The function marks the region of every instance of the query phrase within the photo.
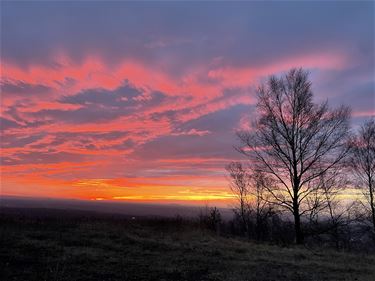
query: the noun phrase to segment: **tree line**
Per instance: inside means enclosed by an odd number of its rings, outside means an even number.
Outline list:
[[[307,237],[310,242],[313,236],[319,239],[329,233],[336,247],[340,247],[340,239],[343,229],[347,232],[359,231],[362,235],[366,235],[375,242],[375,125],[374,118],[368,120],[355,132],[351,129],[350,122],[351,111],[348,106],[330,107],[327,101],[317,104],[313,99],[312,85],[308,72],[302,69],[293,69],[281,77],[270,76],[267,81],[258,87],[257,92],[256,116],[250,129],[236,133],[240,143],[235,149],[249,159],[245,163],[233,162],[227,165],[231,190],[238,200],[234,209],[236,226],[238,233],[259,240],[263,240],[270,236],[270,229],[281,229],[289,224],[293,229],[293,239],[296,244],[305,244]],[[364,195],[360,198],[349,198],[343,190],[349,187],[360,189]]]

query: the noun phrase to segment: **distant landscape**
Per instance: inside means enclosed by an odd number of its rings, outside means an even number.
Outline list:
[[[197,217],[201,211],[206,206],[189,206],[178,204],[151,204],[131,202],[105,201],[76,200],[70,199],[38,198],[6,196],[0,196],[0,207],[17,209],[22,208],[30,209],[64,210],[89,211],[93,214],[97,213],[102,214],[108,213],[108,214],[133,216],[138,217],[150,216],[155,217],[172,217],[181,216],[189,218]],[[231,219],[233,215],[233,211],[229,208],[219,208],[224,218]],[[43,215],[48,216],[48,211]]]

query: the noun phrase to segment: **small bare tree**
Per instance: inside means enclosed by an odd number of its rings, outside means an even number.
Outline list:
[[[313,234],[322,234],[326,233],[330,235],[335,245],[336,249],[340,249],[340,230],[351,222],[347,217],[353,204],[339,199],[340,192],[345,189],[348,184],[347,178],[342,170],[338,167],[326,173],[316,180],[315,184],[318,188],[314,195],[307,199],[308,204],[314,202],[310,206],[311,211],[310,216],[310,224],[313,228],[315,224],[319,228],[311,233]]]
[[[252,194],[251,206],[250,208],[254,210],[255,214],[255,225],[256,239],[260,241],[265,233],[265,229],[267,226],[268,219],[275,214],[275,210],[274,206],[270,202],[270,195],[268,191],[274,184],[273,180],[264,173],[260,171],[254,171],[251,175],[251,182],[249,190],[249,194]]]
[[[359,132],[356,136],[351,143],[351,157],[349,163],[355,173],[359,185],[362,189],[365,196],[368,201],[368,205],[370,210],[372,221],[373,226],[375,232],[375,120],[371,119],[364,123],[364,125],[360,128]]]
[[[350,110],[346,107],[341,107],[333,110],[328,107],[327,102],[318,105],[313,102],[313,94],[311,88],[311,83],[308,79],[308,73],[300,69],[291,69],[284,77],[278,78],[271,76],[266,84],[259,87],[257,108],[258,112],[258,117],[251,131],[237,133],[243,145],[238,149],[250,158],[254,171],[262,171],[272,177],[276,184],[276,188],[269,188],[273,203],[289,210],[294,217],[295,237],[297,245],[303,243],[303,231],[301,225],[301,217],[309,211],[304,208],[307,198],[316,191],[316,187],[312,184],[314,180],[320,177],[342,162],[348,151],[346,143],[349,129]]]
[[[250,192],[249,194],[250,175],[242,165],[241,163],[237,162],[232,162],[225,167],[228,172],[230,177],[230,188],[232,192],[236,197],[238,204],[235,208],[235,212],[240,217],[242,230],[246,233],[248,232],[249,214],[250,211],[249,206],[249,201],[248,203]]]
[[[200,225],[212,231],[215,231],[218,235],[220,231],[220,226],[222,222],[221,214],[218,208],[216,207],[211,207],[211,208],[207,205],[202,209],[200,211],[198,217]]]
[[[274,213],[274,209],[271,205],[270,206],[268,188],[275,183],[267,175],[259,171],[252,171],[243,167],[241,163],[237,162],[232,162],[226,167],[230,175],[230,187],[233,194],[237,197],[238,203],[235,210],[236,214],[240,217],[242,230],[244,230],[249,236],[252,229],[255,233],[255,238],[259,240],[263,239],[268,218]],[[250,224],[255,228],[250,229]]]

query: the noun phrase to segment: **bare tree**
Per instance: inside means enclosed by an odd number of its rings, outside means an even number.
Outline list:
[[[340,249],[340,230],[351,222],[346,215],[349,215],[350,210],[354,203],[347,204],[339,199],[340,192],[348,185],[348,182],[344,172],[338,167],[332,169],[318,178],[315,184],[319,187],[312,199],[308,197],[307,201],[314,201],[314,208],[311,208],[310,223],[317,225],[319,229],[316,234],[329,233],[335,245],[336,249]],[[319,220],[320,214],[324,218]],[[320,224],[322,220],[324,223]]]
[[[237,162],[231,162],[226,168],[230,175],[230,187],[233,194],[237,197],[238,203],[234,212],[240,217],[242,230],[249,235],[252,230],[255,232],[255,237],[257,240],[261,240],[266,231],[267,221],[269,217],[275,213],[274,207],[269,204],[269,194],[266,187],[268,187],[273,183],[272,179],[265,174],[259,171],[252,171],[243,167],[241,163]],[[250,225],[255,227],[250,229]]]
[[[275,214],[275,208],[270,203],[270,195],[268,189],[274,184],[273,180],[264,173],[260,171],[254,171],[251,175],[251,182],[249,190],[249,194],[253,196],[250,204],[250,208],[254,210],[255,214],[255,225],[256,239],[261,240],[263,235],[265,234],[268,218]]]
[[[349,162],[354,171],[357,178],[360,186],[363,190],[368,202],[370,209],[374,231],[375,229],[375,120],[371,119],[366,122],[360,129],[358,134],[351,143],[351,157]]]
[[[241,220],[241,226],[243,231],[247,233],[248,232],[249,208],[248,199],[249,201],[249,193],[250,175],[242,165],[241,163],[237,162],[232,162],[225,167],[228,172],[230,177],[230,188],[232,192],[237,198],[238,204],[235,209],[235,211]]]
[[[218,235],[220,231],[220,225],[222,222],[221,214],[218,208],[216,207],[211,207],[211,208],[206,205],[205,208],[201,209],[198,217],[201,225],[202,226],[212,231],[215,231]]]
[[[305,208],[307,198],[316,191],[317,187],[312,184],[314,180],[322,176],[334,167],[341,164],[348,151],[346,143],[349,130],[349,123],[350,111],[346,106],[335,109],[329,109],[327,102],[318,105],[313,102],[313,94],[311,88],[311,83],[308,79],[308,73],[300,69],[292,69],[284,76],[280,78],[271,76],[266,84],[259,87],[257,109],[259,115],[251,131],[237,133],[243,145],[238,149],[244,154],[249,156],[254,170],[262,171],[271,176],[276,183],[276,189],[273,185],[268,190],[272,196],[272,202],[290,211],[294,217],[295,237],[297,245],[303,243],[303,231],[301,225],[301,217],[309,211]]]

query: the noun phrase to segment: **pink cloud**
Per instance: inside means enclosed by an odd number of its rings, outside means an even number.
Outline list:
[[[100,57],[90,56],[79,65],[65,56],[56,57],[57,67],[53,68],[39,65],[32,65],[25,70],[10,64],[2,64],[2,81],[10,81],[33,85],[44,85],[52,90],[47,96],[35,95],[31,96],[9,95],[3,102],[0,115],[14,121],[19,117],[18,126],[7,129],[5,133],[16,138],[41,134],[43,137],[26,145],[2,149],[2,156],[13,159],[22,158],[28,153],[43,154],[79,155],[83,159],[76,163],[62,159],[55,163],[20,164],[3,167],[3,181],[7,182],[6,191],[9,195],[16,185],[44,186],[41,194],[49,195],[90,199],[101,198],[109,199],[148,200],[196,200],[204,198],[215,200],[227,199],[225,179],[221,176],[225,164],[233,159],[202,154],[202,158],[190,156],[187,149],[185,158],[161,158],[151,159],[144,156],[137,158],[141,146],[161,137],[190,137],[199,138],[213,135],[212,130],[197,128],[182,129],[178,127],[201,117],[239,105],[251,105],[255,103],[255,98],[251,90],[262,78],[272,73],[277,73],[295,66],[312,68],[336,70],[346,66],[347,60],[343,54],[323,52],[304,56],[290,57],[267,65],[255,67],[249,66],[238,67],[229,65],[223,65],[223,60],[217,59],[211,64],[197,66],[188,73],[179,77],[163,71],[157,71],[140,62],[128,60],[119,63],[115,67],[107,65]],[[61,103],[61,97],[72,97],[85,90],[99,88],[108,91],[114,91],[124,84],[125,80],[141,91],[141,95],[130,98],[121,96],[121,102],[133,100],[140,109],[130,114],[122,113],[104,122],[75,123],[56,117],[52,113],[56,111],[66,116],[84,108],[88,104]],[[167,101],[142,108],[141,105],[151,101],[153,92],[162,92]],[[126,172],[136,174],[137,172],[146,174],[156,171],[162,175],[158,177],[140,175],[135,179],[117,176]],[[232,129],[249,129],[249,115],[244,115]],[[204,177],[197,175],[183,175],[189,167],[197,167],[208,175]],[[101,138],[94,134],[105,134],[111,132],[129,132],[111,139]],[[41,117],[37,114],[44,110],[50,110],[52,114]],[[99,105],[98,110],[102,107],[107,111],[115,110],[108,105]],[[179,176],[163,175],[163,171],[173,171]],[[218,194],[208,196],[212,189],[198,189],[203,187],[211,187]],[[98,178],[98,173],[109,175],[113,178]],[[46,191],[45,186],[55,186],[53,192]],[[132,192],[124,191],[124,187],[136,188]],[[17,108],[17,117],[10,108]],[[358,112],[356,116],[373,113]],[[188,188],[195,191],[180,192]],[[165,190],[153,193],[153,189]],[[18,192],[27,193],[23,188]],[[63,134],[71,134],[64,139]],[[167,147],[159,147],[162,152]],[[167,115],[170,110],[173,114]]]

